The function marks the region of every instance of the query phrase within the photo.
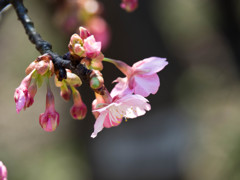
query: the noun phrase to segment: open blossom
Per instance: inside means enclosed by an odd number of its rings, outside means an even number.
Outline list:
[[[14,94],[14,98],[16,105],[16,110],[18,114],[23,108],[25,108],[27,106],[27,102],[29,102],[29,98],[30,98],[29,94],[29,90],[28,89],[31,82],[32,77],[32,73],[31,73],[25,77],[22,81],[19,87],[17,88],[16,89]]]
[[[44,113],[40,114],[39,118],[39,122],[41,126],[45,131],[50,132],[55,131],[59,124],[59,114],[60,113],[56,112],[54,102],[54,97],[50,88],[49,84],[48,83],[48,88],[46,98],[46,109]]]
[[[131,12],[135,10],[138,6],[138,0],[122,0],[122,2],[120,6],[122,6],[120,7],[126,10],[126,11]]]
[[[144,115],[145,113],[151,109],[151,107],[148,103],[148,100],[143,97],[139,95],[125,94],[127,95],[121,96],[117,96],[113,97],[111,102],[109,103],[99,103],[100,107],[99,109],[96,98],[93,102],[93,112],[96,118],[96,121],[94,125],[94,131],[90,137],[95,138],[97,135],[104,127],[109,128],[114,126],[118,126],[122,121],[123,118],[136,118],[136,117]]]
[[[1,162],[3,161],[0,161],[0,180],[7,180],[7,170],[6,166]]]
[[[101,52],[101,42],[96,42],[96,41],[93,35],[92,35],[88,37],[84,40],[83,48],[84,47],[86,54],[87,57],[93,59],[91,58],[96,58]]]
[[[119,78],[114,81],[114,82],[118,82],[112,91],[112,95],[120,94],[127,91],[137,94],[139,94],[145,97],[149,96],[151,94],[155,94],[158,90],[160,85],[160,81],[157,72],[161,71],[168,63],[165,58],[154,57],[150,57],[143,60],[139,61],[136,63],[131,67],[124,63],[125,62],[114,60],[110,60],[108,61],[116,65],[126,76],[125,78]]]

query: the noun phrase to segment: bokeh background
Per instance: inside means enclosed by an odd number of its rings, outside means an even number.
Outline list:
[[[39,54],[28,40],[23,28],[12,8],[3,14],[0,23],[0,100],[0,158],[8,168],[9,180],[63,180],[67,179],[74,180],[221,180],[229,179],[234,180],[240,179],[240,83],[240,2],[232,0],[139,0],[139,8],[133,13],[127,13],[119,7],[120,1],[102,0],[104,7],[102,14],[109,25],[112,37],[108,48],[104,50],[105,56],[120,59],[130,64],[147,57],[154,56],[167,57],[169,64],[160,74],[161,86],[157,94],[148,98],[152,106],[152,110],[142,117],[124,122],[120,126],[109,129],[105,129],[94,139],[90,138],[95,120],[91,113],[90,107],[94,96],[88,87],[84,85],[79,89],[88,108],[88,115],[84,120],[80,121],[73,120],[68,112],[72,104],[64,102],[59,95],[59,90],[52,85],[55,96],[56,108],[60,115],[60,124],[56,131],[51,133],[44,132],[38,122],[38,117],[45,109],[45,100],[46,86],[39,88],[34,104],[31,108],[17,114],[13,98],[14,91],[25,75],[25,69]],[[29,15],[35,23],[36,28],[44,39],[52,43],[54,51],[63,54],[67,51],[67,46],[70,35],[63,32],[56,24],[58,19],[54,18],[55,8],[53,1],[24,0],[25,4],[29,10]],[[106,63],[103,72],[106,84],[110,90],[113,86],[112,81],[119,76],[123,76],[116,68]]]

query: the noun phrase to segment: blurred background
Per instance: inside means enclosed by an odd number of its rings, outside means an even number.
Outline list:
[[[161,86],[157,94],[148,98],[153,109],[142,117],[123,122],[120,126],[104,130],[94,139],[90,138],[95,120],[91,112],[91,103],[94,98],[92,91],[85,85],[79,87],[83,100],[88,105],[88,113],[86,118],[81,121],[73,120],[68,112],[73,103],[67,103],[59,97],[59,90],[52,84],[55,96],[56,108],[60,115],[60,124],[56,131],[51,133],[44,132],[38,122],[39,114],[45,111],[45,100],[46,86],[39,88],[32,107],[17,115],[13,96],[14,92],[25,75],[25,69],[39,54],[29,41],[21,24],[12,8],[3,14],[0,23],[0,72],[1,76],[0,97],[0,158],[8,168],[8,180],[38,180],[42,179],[57,180],[200,180],[240,180],[240,80],[240,2],[232,0],[139,0],[139,7],[134,13],[127,13],[119,7],[121,1],[101,0],[99,4],[90,3],[85,10],[76,8],[73,1],[39,0],[24,0],[25,4],[37,30],[44,39],[52,43],[54,52],[62,54],[68,51],[67,46],[71,34],[76,30],[78,25],[84,25],[100,34],[104,34],[105,45],[103,53],[108,57],[122,60],[131,65],[137,61],[152,56],[167,57],[169,64],[159,75],[161,82]],[[109,90],[113,87],[112,81],[119,76],[123,76],[116,68],[109,64],[104,64],[103,75]],[[93,18],[105,18],[96,21],[101,25],[93,26],[98,23],[87,24]]]

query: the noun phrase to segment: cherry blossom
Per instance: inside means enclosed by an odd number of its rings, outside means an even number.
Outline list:
[[[145,97],[149,96],[151,94],[155,94],[158,90],[160,85],[160,81],[157,72],[161,71],[168,63],[165,58],[153,57],[151,57],[137,62],[131,67],[122,61],[109,59],[103,59],[105,60],[112,63],[122,71],[126,76],[125,78],[118,78],[113,82],[118,82],[112,91],[113,96],[114,95],[125,92],[139,94]]]
[[[127,95],[121,96],[117,96],[113,97],[111,103],[97,103],[97,99],[94,100],[93,105],[93,112],[96,118],[96,121],[94,125],[94,131],[90,137],[95,138],[100,131],[105,127],[105,128],[109,128],[114,126],[118,126],[122,121],[123,118],[136,118],[136,117],[144,115],[145,113],[151,109],[151,107],[148,103],[148,100],[143,97],[139,95],[125,94]],[[97,105],[100,105],[100,108],[97,108]]]

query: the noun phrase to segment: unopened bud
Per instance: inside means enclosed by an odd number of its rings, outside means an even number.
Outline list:
[[[70,111],[70,113],[73,118],[73,119],[77,119],[80,120],[84,119],[87,113],[87,108],[86,106],[82,101],[80,93],[73,87],[72,88],[72,92],[74,104],[71,108]]]
[[[103,83],[104,85],[104,80],[101,73],[99,71],[95,70],[93,70],[92,74],[90,76],[90,87],[93,89],[97,89],[101,87],[102,87]]]
[[[89,31],[85,28],[84,27],[80,27],[79,29],[80,33],[80,37],[83,39],[85,39],[91,35]]]
[[[80,78],[75,74],[68,71],[67,74],[67,79],[64,81],[66,81],[68,85],[76,87],[78,87],[82,85],[82,82]]]
[[[64,85],[60,87],[61,89],[60,95],[64,100],[69,101],[71,97],[71,90],[65,85]]]
[[[36,65],[36,61],[34,61],[26,68],[25,73],[28,75],[29,74],[35,69]]]

